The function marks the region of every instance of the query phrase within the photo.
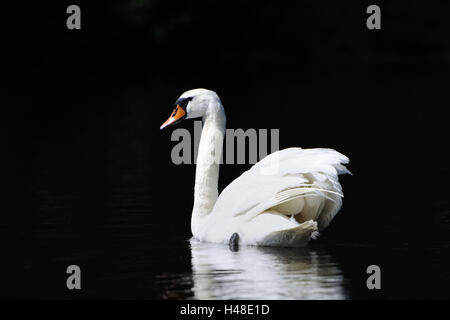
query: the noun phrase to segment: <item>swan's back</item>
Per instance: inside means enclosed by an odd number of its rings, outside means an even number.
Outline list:
[[[304,245],[321,230],[327,227],[342,205],[342,189],[337,175],[350,172],[343,166],[349,162],[347,157],[332,149],[312,149],[288,148],[274,153],[266,157],[236,179],[223,190],[200,232],[193,235],[201,240],[213,242],[226,243],[231,235],[235,232],[239,234],[242,244],[257,245],[300,246]]]

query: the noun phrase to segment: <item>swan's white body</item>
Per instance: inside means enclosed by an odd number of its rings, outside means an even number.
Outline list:
[[[219,98],[213,91],[202,89],[196,89],[184,93],[179,99],[191,97],[192,101],[187,105],[187,118],[202,116],[203,120],[203,128],[198,151],[191,228],[193,236],[201,241],[217,243],[228,243],[233,233],[239,234],[239,243],[245,245],[280,246],[304,246],[329,224],[341,207],[343,194],[338,179],[338,174],[349,172],[343,164],[348,163],[348,158],[332,149],[312,149],[290,148],[272,153],[257,163],[230,184],[218,195],[219,160],[221,156],[226,119],[224,110]]]

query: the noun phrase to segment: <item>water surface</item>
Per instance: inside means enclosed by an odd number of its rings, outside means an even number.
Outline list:
[[[237,251],[231,251],[227,246],[215,244],[203,243],[193,239],[190,242],[192,258],[192,274],[193,284],[192,288],[193,298],[200,299],[345,299],[347,295],[343,286],[344,278],[343,274],[334,258],[324,250],[319,250],[307,248],[290,248],[242,247]]]

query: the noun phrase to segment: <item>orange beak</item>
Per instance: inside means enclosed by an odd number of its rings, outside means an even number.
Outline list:
[[[160,129],[162,129],[170,125],[172,125],[182,120],[186,115],[186,113],[183,108],[178,105],[177,105],[175,109],[173,111],[170,117],[161,125]]]

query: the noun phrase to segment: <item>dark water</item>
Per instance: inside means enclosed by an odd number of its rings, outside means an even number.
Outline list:
[[[163,104],[151,90],[130,90],[127,94],[93,97],[91,103],[106,101],[107,107],[98,112],[103,116],[78,116],[75,111],[60,115],[59,123],[39,133],[32,142],[24,141],[15,161],[27,169],[12,171],[5,213],[1,220],[4,281],[0,291],[2,298],[37,298],[192,299],[394,299],[449,298],[450,272],[449,264],[450,244],[448,240],[450,221],[447,201],[442,197],[435,199],[423,216],[407,207],[392,194],[381,194],[376,191],[386,186],[383,180],[373,180],[371,176],[383,173],[379,167],[374,173],[360,164],[360,154],[355,151],[348,154],[354,162],[349,166],[356,175],[341,178],[346,196],[343,209],[318,240],[311,242],[308,247],[299,249],[243,247],[234,253],[226,246],[190,241],[190,222],[194,169],[192,165],[177,166],[170,164],[170,134],[158,131],[161,119],[147,103]],[[74,293],[66,289],[66,267],[72,264],[80,265],[82,272],[82,290]],[[366,268],[373,264],[381,267],[381,290],[368,290],[366,286]],[[221,188],[239,175],[247,166],[228,165],[221,168]],[[62,136],[54,135],[55,129],[64,131],[64,118],[70,119],[71,127]],[[290,128],[281,129],[281,142],[296,138],[289,137]],[[75,125],[73,118],[83,120]],[[74,100],[76,106],[82,101]]]
[[[344,285],[345,280],[341,269],[333,257],[326,250],[261,248],[255,247],[244,247],[237,252],[233,252],[224,246],[202,243],[192,239],[191,243],[191,255],[193,285],[191,289],[192,297],[196,299],[346,299],[349,295]]]
[[[344,215],[354,216],[350,210],[344,210],[318,240],[303,248],[281,248],[241,247],[236,253],[224,245],[201,243],[190,238],[189,227],[190,207],[184,203],[168,202],[162,195],[154,194],[152,175],[146,171],[136,172],[129,170],[125,173],[113,175],[118,182],[109,182],[100,188],[101,182],[92,178],[93,187],[83,181],[83,173],[71,176],[54,168],[47,171],[41,169],[38,177],[39,188],[31,190],[33,203],[16,203],[19,209],[29,208],[29,212],[13,219],[8,227],[3,227],[3,255],[6,262],[1,297],[6,298],[68,299],[315,299],[407,299],[450,298],[447,288],[450,284],[450,270],[448,260],[450,244],[442,239],[428,239],[418,233],[413,236],[404,232],[387,240],[383,239],[391,225],[356,224],[350,220],[351,225],[342,225]],[[79,265],[82,271],[82,291],[73,292],[66,290],[66,267],[73,264]],[[366,286],[366,268],[373,264],[380,266],[382,290],[368,290]],[[71,161],[53,151],[50,158],[46,152],[38,159],[47,165],[55,159]],[[79,179],[86,189],[80,190],[78,184],[65,183],[68,178]],[[365,231],[371,235],[379,233],[380,237],[372,237],[371,241],[360,235]],[[362,233],[351,233],[351,229],[362,229]],[[347,232],[353,239],[346,237]]]
[[[448,194],[450,173],[446,151],[448,144],[448,75],[450,70],[447,4],[443,2],[412,4],[408,1],[382,4],[382,30],[370,31],[365,26],[367,2],[293,2],[289,5],[256,1],[238,7],[228,2],[194,1],[175,6],[165,0],[82,3],[83,30],[70,32],[65,25],[66,5],[24,5],[20,2],[6,16],[14,30],[6,33],[9,100],[2,100],[0,156],[0,263],[1,273],[0,298],[34,298],[251,299],[365,299],[450,298],[450,203]],[[171,130],[160,132],[159,127],[169,115],[175,99],[185,90],[204,87],[217,91],[226,109],[228,128],[280,129],[280,147],[331,147],[350,157],[349,168],[355,175],[340,177],[345,195],[343,208],[319,239],[303,249],[242,248],[234,253],[225,246],[189,242],[195,166],[171,163]],[[66,268],[73,263],[82,269],[82,291],[72,292],[66,289]],[[246,165],[222,165],[218,189],[221,190],[250,166]],[[381,290],[366,289],[367,267],[374,264],[381,267]],[[192,132],[192,121],[180,124]]]
[[[407,247],[390,247],[358,246],[348,243],[338,245],[313,243],[309,247],[297,249],[277,248],[241,247],[239,251],[233,252],[226,246],[204,243],[193,240],[154,239],[147,237],[129,239],[125,237],[88,243],[82,240],[40,242],[23,246],[16,259],[15,270],[5,273],[7,286],[3,285],[2,296],[6,297],[47,299],[76,298],[151,299],[373,299],[408,299],[449,298],[447,288],[450,283],[450,273],[447,265],[443,264],[443,255],[449,255],[449,247],[430,247],[419,249]],[[80,265],[82,272],[82,291],[70,292],[65,288],[66,267],[72,264]],[[381,290],[371,291],[366,288],[366,267],[371,264],[378,264],[382,270]]]

